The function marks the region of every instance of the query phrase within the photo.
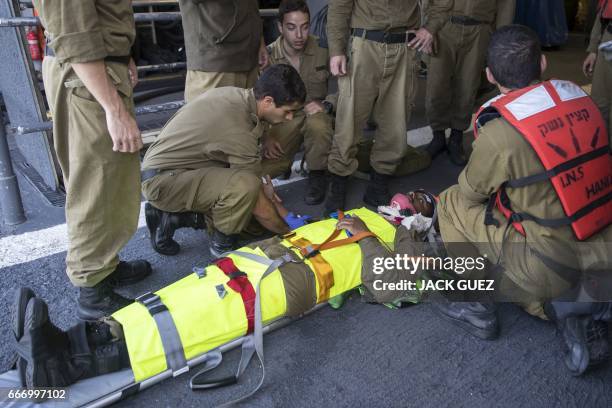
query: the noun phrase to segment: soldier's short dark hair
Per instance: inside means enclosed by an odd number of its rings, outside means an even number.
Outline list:
[[[496,81],[502,86],[511,89],[521,89],[541,78],[541,45],[537,34],[530,28],[520,25],[508,25],[499,29],[492,34],[487,53],[487,64]]]
[[[257,81],[254,88],[254,92],[256,100],[260,100],[267,96],[272,97],[277,107],[288,105],[298,102],[302,104],[306,101],[306,89],[305,85],[296,69],[289,65],[285,64],[276,64],[267,68],[261,75]]]
[[[280,4],[278,10],[278,21],[282,24],[284,20],[284,16],[289,13],[297,11],[304,12],[310,16],[310,12],[307,3],[303,0],[283,0]]]

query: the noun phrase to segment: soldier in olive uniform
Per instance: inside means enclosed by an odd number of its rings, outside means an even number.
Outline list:
[[[596,321],[603,316],[577,313],[581,305],[572,301],[565,302],[561,312],[554,307],[544,312],[544,306],[550,301],[565,295],[579,287],[582,274],[595,264],[598,270],[610,271],[610,243],[612,239],[612,226],[608,225],[583,242],[578,242],[570,225],[551,227],[529,219],[520,223],[524,234],[517,230],[516,225],[507,220],[497,205],[489,205],[490,197],[509,181],[543,173],[544,169],[541,160],[523,135],[503,117],[490,117],[479,129],[469,162],[459,177],[458,184],[441,193],[438,208],[440,232],[450,255],[454,257],[476,257],[485,255],[501,269],[500,291],[505,298],[521,304],[529,313],[546,319],[565,315],[569,319],[560,319],[559,323],[570,351],[565,365],[576,375],[580,375],[589,366],[607,360],[608,350],[606,324]],[[546,59],[541,53],[537,34],[525,26],[509,25],[492,34],[489,47],[487,74],[489,81],[497,85],[503,95],[526,87],[539,80],[546,67]],[[557,220],[566,217],[562,204],[552,183],[547,179],[541,182],[505,189],[511,208],[518,212],[532,214],[540,220]],[[462,302],[443,302],[435,304],[443,315],[478,337],[489,339],[496,337],[498,328],[495,310],[490,303]],[[585,357],[587,336],[600,343],[597,352]],[[532,116],[553,108],[545,102],[547,109],[535,108]],[[593,177],[607,177],[597,172]],[[466,274],[465,279],[475,279]],[[591,199],[596,204],[596,197]]]
[[[328,169],[331,174],[331,188],[325,206],[329,211],[344,207],[348,176],[356,170],[358,165],[356,155],[362,129],[371,113],[378,126],[370,158],[372,168],[371,179],[364,197],[365,203],[375,206],[389,202],[388,182],[407,150],[407,123],[416,90],[417,49],[430,51],[433,37],[443,18],[438,1],[431,1],[429,7],[430,17],[425,26],[421,27],[421,14],[418,0],[391,0],[383,3],[376,0],[332,0],[329,5],[327,30],[330,55],[330,72],[338,77],[339,95],[336,120],[336,130],[328,162]]]
[[[612,99],[612,61],[605,58],[603,50],[598,52],[599,45],[612,40],[612,2],[603,0],[599,2],[599,6],[598,15],[592,30],[588,50],[589,54],[583,64],[583,70],[586,76],[592,76],[592,82],[591,95],[597,104],[608,124],[609,138],[612,133]]]
[[[327,160],[333,134],[333,113],[337,100],[337,94],[328,94],[329,71],[327,66],[328,50],[319,46],[317,37],[309,36],[310,15],[308,7],[303,0],[286,0],[279,7],[279,29],[281,36],[268,47],[272,63],[284,63],[293,65],[300,73],[308,92],[307,102],[302,112],[298,113],[293,121],[273,126],[268,134],[264,136],[263,151],[264,159],[262,163],[264,173],[276,177],[289,170],[295,154],[303,141],[305,149],[305,160],[309,170],[309,187],[304,198],[307,204],[312,205],[321,203],[325,197],[327,186]],[[427,154],[408,146],[408,152],[396,170],[395,175],[406,175],[428,167],[431,161]],[[362,140],[359,144],[357,157],[359,161],[359,170],[367,173],[371,170],[369,159],[372,146],[371,141]]]
[[[44,84],[53,119],[53,130],[55,150],[61,167],[67,196],[65,206],[69,240],[69,246],[66,260],[68,277],[79,290],[77,315],[83,319],[95,319],[114,312],[132,301],[113,292],[112,286],[133,283],[147,276],[152,270],[146,261],[120,262],[117,255],[135,232],[137,225],[140,201],[139,189],[140,177],[138,152],[142,146],[141,134],[134,119],[132,89],[137,77],[135,67],[130,58],[130,49],[135,36],[134,20],[130,1],[76,0],[62,0],[54,2],[34,1],[45,28],[50,48],[43,64]]]
[[[244,230],[253,217],[264,227],[276,233],[288,232],[287,224],[279,215],[273,203],[262,192],[260,140],[267,123],[276,124],[292,120],[294,113],[302,107],[306,97],[306,91],[297,71],[288,65],[279,64],[269,67],[256,82],[254,89],[226,87],[209,90],[182,108],[165,126],[144,157],[142,193],[149,202],[145,208],[153,246],[160,253],[170,255],[178,253],[180,247],[172,238],[175,229],[184,226],[194,226],[193,213],[206,215],[209,222],[208,228],[211,233],[210,251],[215,258],[234,247],[238,233]]]
[[[187,74],[185,88],[185,101],[189,102],[208,89],[226,86],[234,86],[244,88],[253,88],[258,75],[258,68],[268,66],[268,56],[263,39],[261,21],[257,0],[179,0],[181,10],[187,58]]]
[[[428,73],[426,107],[428,120],[433,132],[433,139],[426,150],[434,157],[447,148],[450,160],[457,165],[466,165],[462,143],[463,133],[470,125],[476,94],[480,84],[481,73],[484,69],[486,51],[492,30],[511,23],[514,16],[515,0],[447,0],[447,19],[438,32],[436,52],[431,56],[428,66]],[[445,131],[451,129],[450,137],[447,145]]]
[[[325,172],[327,168],[327,160],[333,134],[333,119],[332,114],[335,103],[335,95],[328,95],[328,50],[319,46],[317,38],[309,35],[310,14],[307,4],[301,0],[290,0],[281,2],[279,9],[279,30],[281,34],[278,39],[268,46],[271,63],[291,64],[299,73],[306,86],[307,98],[303,110],[297,113],[292,121],[272,126],[269,133],[265,135],[263,145],[263,173],[275,178],[290,169],[294,157],[303,142],[305,147],[305,160],[309,170],[309,187],[305,197],[305,202],[310,205],[322,203],[327,185]]]

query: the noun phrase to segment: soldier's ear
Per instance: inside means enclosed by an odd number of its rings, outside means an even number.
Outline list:
[[[282,23],[281,21],[277,21],[277,24],[278,30],[281,34],[282,32]]]
[[[490,83],[494,85],[498,85],[498,83],[494,76],[489,68],[490,67],[486,67],[486,75],[487,79]]]
[[[547,60],[545,55],[543,54],[542,53],[540,65],[541,65],[541,75],[542,73],[543,75],[547,68]]]

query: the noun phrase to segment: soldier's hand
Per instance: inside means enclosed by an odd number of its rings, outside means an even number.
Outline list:
[[[270,200],[274,202],[281,203],[282,199],[275,193],[274,187],[270,176],[266,175],[263,181],[263,191],[266,197]]]
[[[266,68],[270,65],[270,57],[266,47],[265,44],[262,39],[258,53],[258,62],[260,70],[264,70]]]
[[[263,157],[266,159],[277,159],[281,158],[284,153],[285,153],[280,143],[273,137],[268,135],[264,139],[262,144],[263,152]]]
[[[345,218],[337,223],[336,228],[339,230],[343,229],[348,231],[353,235],[357,235],[357,234],[370,231],[364,222],[360,218],[353,216],[349,218]]]
[[[427,53],[431,53],[432,49],[433,41],[433,36],[426,28],[421,28],[415,32],[415,38],[408,43],[408,46],[419,51]]]
[[[106,118],[108,130],[113,143],[113,151],[128,153],[138,152],[143,146],[141,133],[135,120],[128,112],[126,109],[121,109],[116,112],[106,112]]]
[[[592,75],[597,57],[597,53],[589,53],[583,63],[583,72],[585,76],[589,77]]]
[[[128,66],[130,83],[131,83],[132,88],[135,88],[139,81],[138,79],[138,75],[137,68],[135,62],[131,57]]]
[[[308,115],[312,115],[320,112],[324,112],[325,108],[324,108],[323,104],[317,101],[312,101],[305,105],[303,109],[307,116]]]
[[[347,73],[347,59],[345,55],[340,55],[338,56],[332,56],[330,59],[330,71],[333,76],[345,76]]]

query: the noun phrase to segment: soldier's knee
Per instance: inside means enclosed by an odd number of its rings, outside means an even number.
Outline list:
[[[246,171],[237,171],[231,178],[227,188],[231,188],[238,197],[249,202],[256,202],[261,186],[261,180],[255,175]]]
[[[324,143],[331,144],[333,133],[333,128],[331,118],[326,113],[319,113],[309,117],[305,124],[305,143],[311,142],[312,143]]]

